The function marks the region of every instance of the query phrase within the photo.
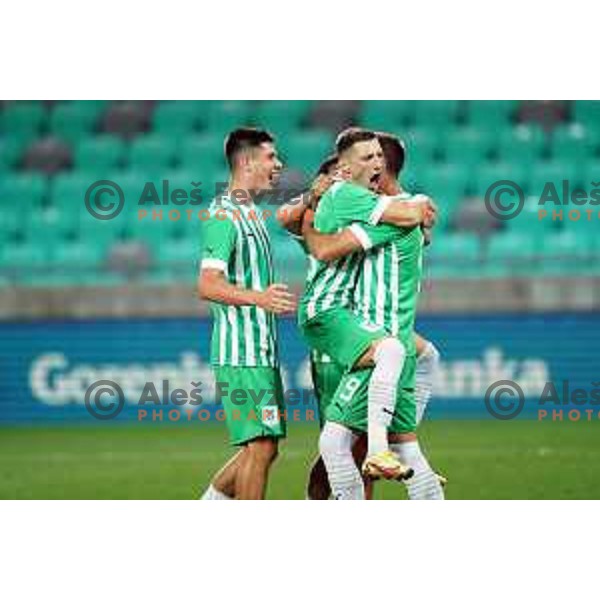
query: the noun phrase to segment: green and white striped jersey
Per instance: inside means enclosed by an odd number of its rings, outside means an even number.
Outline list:
[[[210,216],[203,226],[201,268],[212,268],[222,270],[231,284],[254,290],[262,291],[274,282],[272,259],[269,236],[261,215],[253,205],[233,203],[229,197],[224,196],[214,199],[209,208]],[[211,363],[216,366],[231,366],[252,367],[263,366],[278,367],[276,319],[274,315],[256,306],[236,306],[210,302],[211,309],[214,319],[211,346]]]
[[[376,225],[391,199],[381,198],[367,189],[352,183],[340,181],[333,184],[322,197],[315,215],[314,227],[323,233],[333,233],[349,226],[363,245],[368,244],[368,237],[364,230],[365,225]],[[299,304],[299,321],[303,323],[332,308],[351,306],[358,277],[363,261],[363,253],[354,253],[339,260],[328,263],[311,258],[304,292]]]
[[[367,232],[373,241],[383,240],[387,234],[389,241],[375,247],[365,253],[363,264],[354,295],[354,311],[365,323],[381,325],[393,335],[402,341],[409,355],[415,353],[414,329],[418,295],[422,273],[423,239],[421,228],[399,229],[385,225],[381,225],[375,228],[367,228]]]

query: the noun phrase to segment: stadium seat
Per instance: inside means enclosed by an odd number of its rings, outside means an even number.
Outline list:
[[[460,106],[460,102],[456,100],[423,100],[415,103],[415,122],[417,126],[424,125],[430,127],[434,127],[440,130],[446,130],[451,128],[456,124],[459,113]]]
[[[167,102],[162,102],[157,106],[153,116],[153,129],[156,133],[160,133],[169,136],[179,136],[191,134],[205,124],[207,120],[207,114],[213,103],[209,101],[169,101]]]
[[[311,102],[305,100],[277,101],[264,101],[259,104],[255,113],[257,122],[263,127],[270,131],[277,137],[296,132],[304,122],[311,108]]]
[[[416,101],[367,100],[363,102],[359,117],[362,125],[369,128],[388,131],[402,128],[414,122]]]
[[[498,135],[497,158],[501,161],[511,162],[515,161],[524,165],[528,165],[542,158],[546,144],[546,136],[541,128],[531,125],[520,125],[514,128],[499,128]]]
[[[23,233],[24,225],[24,221],[28,218],[25,212],[20,210],[16,210],[14,206],[7,202],[0,202],[0,236],[4,242],[11,237],[19,236]]]
[[[50,120],[50,130],[53,135],[73,143],[76,143],[90,135],[98,123],[102,106],[91,102],[78,102],[60,104],[51,111]]]
[[[139,137],[132,141],[129,153],[129,168],[134,170],[163,171],[170,169],[174,160],[176,147],[176,140],[171,136],[156,134],[149,134]]]
[[[477,128],[473,127],[464,127],[450,130],[444,140],[444,151],[446,160],[471,165],[478,165],[486,160],[495,143],[497,132],[491,129],[481,127]]]
[[[99,135],[101,136],[90,137],[82,140],[77,145],[75,151],[75,164],[78,169],[87,173],[91,173],[106,174],[108,171],[113,170],[119,166],[124,157],[125,145],[121,139],[110,135]],[[103,176],[97,178],[102,180]]]
[[[480,242],[478,237],[470,234],[455,233],[453,234],[447,233],[436,238],[429,251],[431,271],[435,276],[452,277],[470,277],[479,273],[481,265]]]
[[[508,100],[473,100],[467,102],[466,113],[466,120],[469,125],[476,127],[485,127],[496,130],[500,132],[508,128],[515,113],[518,106],[518,101]]]
[[[470,170],[470,181],[469,188],[475,194],[484,197],[492,185],[502,181],[507,181],[514,182],[524,190],[526,182],[525,177],[527,171],[526,167],[518,162],[495,162],[493,163],[485,163],[478,167],[472,167]]]
[[[541,236],[528,231],[509,231],[504,233],[498,233],[491,237],[487,249],[486,274],[498,276],[518,276],[529,275],[535,272],[540,253],[539,246]]]
[[[578,235],[572,231],[563,231],[552,235],[548,235],[543,238],[541,248],[543,253],[542,270],[543,274],[558,276],[585,275],[594,267],[597,260],[596,248],[591,237]]]
[[[556,191],[562,198],[562,189],[563,181],[568,181],[570,188],[574,189],[578,182],[579,178],[578,174],[580,165],[570,162],[553,160],[534,164],[528,177],[527,188],[530,194],[540,197],[548,184],[553,183]]]
[[[596,150],[598,146],[598,134],[597,130],[589,129],[580,124],[574,124],[569,126],[557,127],[553,132],[551,142],[551,150],[552,158],[557,161],[572,162],[582,162],[594,158]]]
[[[206,128],[208,132],[221,136],[221,140],[231,130],[237,127],[253,124],[251,117],[252,115],[251,104],[247,101],[228,100],[210,104],[207,108],[206,115]]]
[[[590,128],[597,129],[600,125],[600,101],[595,100],[591,101],[583,101],[579,100],[575,102],[573,114],[575,122],[581,123]]]
[[[178,153],[179,162],[181,168],[195,172],[197,177],[201,178],[202,174],[225,168],[225,162],[222,136],[216,135],[201,135],[197,136],[188,136],[182,139],[179,144]]]
[[[44,240],[39,240],[31,239],[23,242],[12,242],[4,244],[0,251],[0,263],[4,269],[9,270],[15,269],[29,271],[40,270],[46,267],[50,262],[50,254],[48,251],[49,244]]]
[[[28,145],[28,140],[20,140],[13,136],[0,137],[0,173],[5,173],[15,168],[19,163],[22,157],[24,148]]]
[[[282,143],[283,150],[282,154],[284,161],[286,167],[300,170],[311,177],[316,171],[319,165],[325,157],[331,153],[333,149],[333,141],[332,137],[329,133],[321,131],[308,131],[308,132],[294,136],[286,143]]]
[[[0,131],[6,135],[13,137],[19,136],[21,139],[25,138],[32,139],[40,133],[47,118],[47,113],[44,107],[39,102],[15,102],[5,107],[0,113]]]
[[[7,174],[0,183],[0,203],[12,205],[17,210],[22,210],[41,206],[47,191],[47,180],[44,176],[35,174],[17,174],[9,175]]]
[[[94,180],[84,173],[80,172],[74,172],[72,173],[66,173],[57,175],[52,182],[51,187],[51,201],[53,205],[67,208],[77,211],[84,208],[85,195],[87,190]]]

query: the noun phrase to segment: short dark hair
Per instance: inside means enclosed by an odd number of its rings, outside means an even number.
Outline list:
[[[242,127],[234,130],[227,135],[224,146],[225,156],[230,167],[233,168],[236,155],[241,151],[251,148],[257,148],[263,143],[274,143],[274,138],[270,133],[265,130],[249,127]]]
[[[331,169],[333,167],[337,164],[338,160],[337,154],[332,154],[327,157],[321,164],[318,169],[317,175],[327,175]]]
[[[405,162],[405,146],[401,139],[395,135],[384,132],[377,132],[376,135],[380,143],[386,162],[386,169],[396,177],[398,176]]]
[[[357,127],[351,127],[342,131],[338,136],[336,140],[336,146],[337,154],[340,155],[358,142],[369,141],[377,138],[376,134],[372,131]]]

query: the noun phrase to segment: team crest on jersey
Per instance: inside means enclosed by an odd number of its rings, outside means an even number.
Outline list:
[[[279,424],[279,412],[278,407],[274,406],[262,407],[262,423],[267,426],[274,426]]]

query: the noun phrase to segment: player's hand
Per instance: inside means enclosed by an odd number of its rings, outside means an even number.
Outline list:
[[[308,230],[314,228],[314,211],[310,208],[304,212],[301,231],[304,238]]]
[[[424,211],[423,224],[425,227],[431,229],[435,224],[437,220],[437,207],[433,201],[433,200],[429,199],[428,203],[427,203]]]
[[[267,311],[277,314],[283,314],[295,311],[296,307],[296,302],[294,296],[290,293],[287,284],[276,283],[271,285],[264,291],[259,293],[257,301],[257,305]]]
[[[333,178],[330,176],[325,174],[321,174],[314,180],[312,184],[310,189],[311,201],[310,207],[315,211],[322,196],[333,183]]]

